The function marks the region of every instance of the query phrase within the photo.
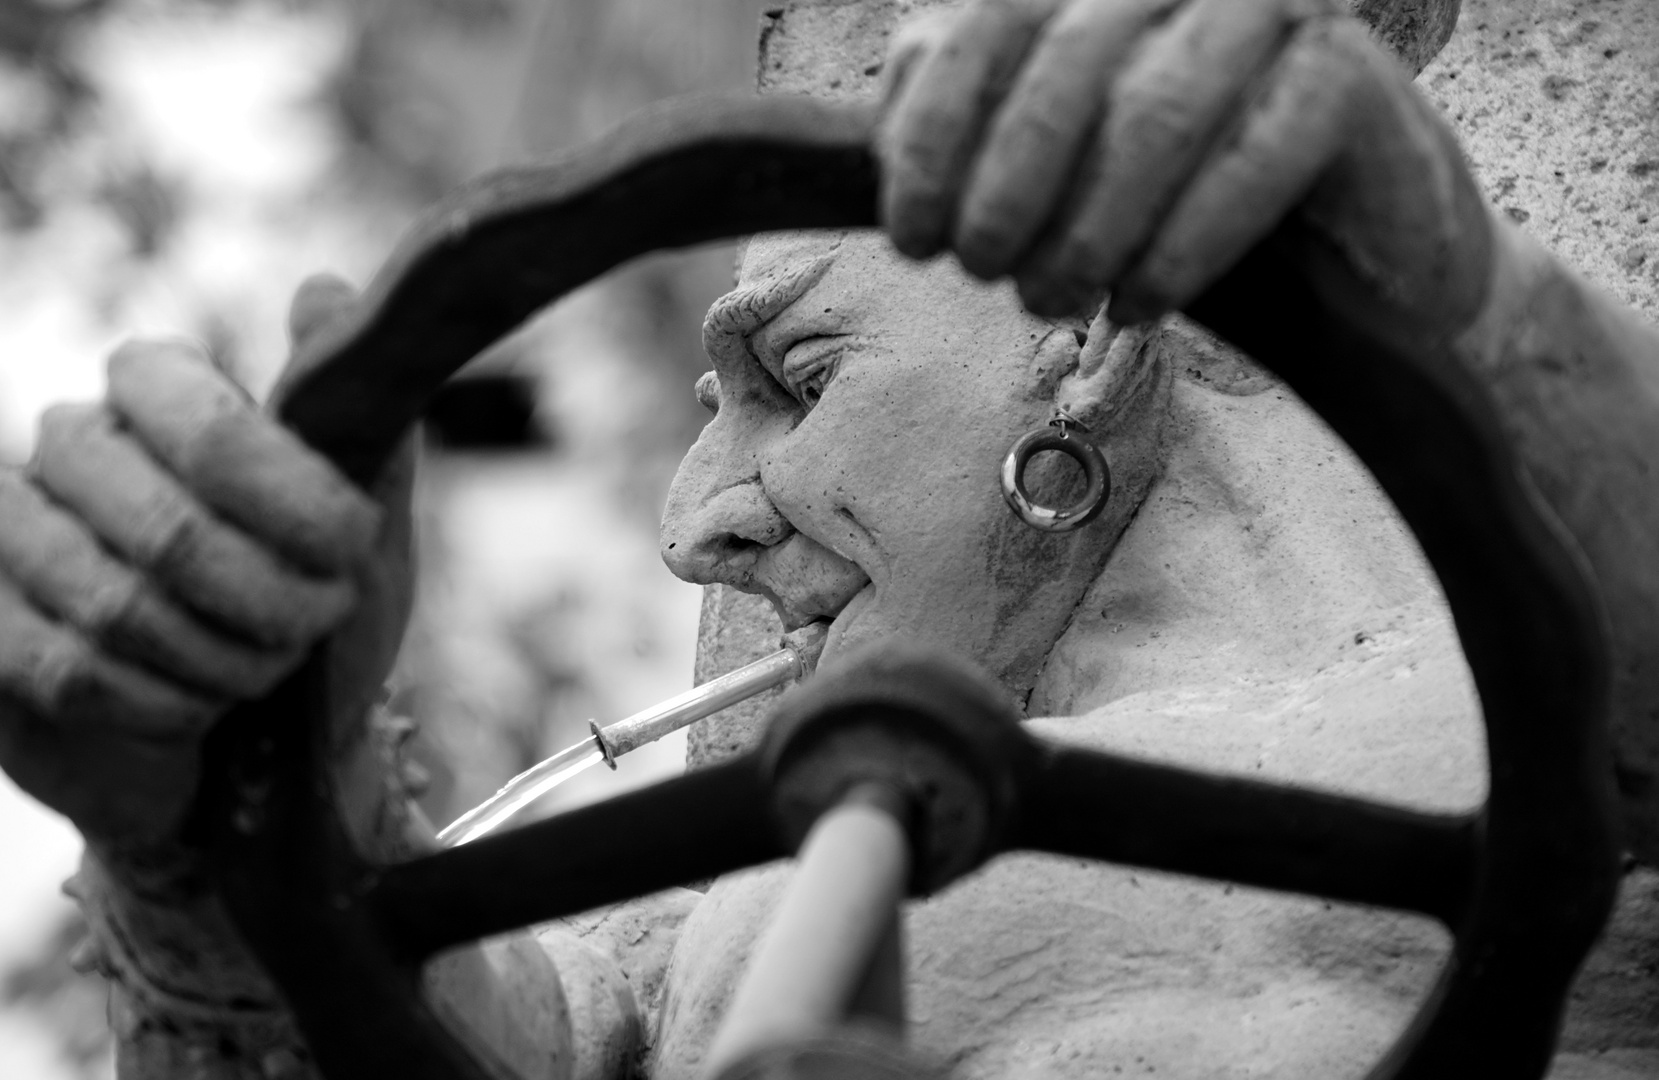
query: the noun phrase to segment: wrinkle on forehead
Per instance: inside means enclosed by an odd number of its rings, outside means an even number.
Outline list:
[[[749,355],[747,339],[801,298],[826,275],[834,262],[839,244],[829,251],[733,290],[714,301],[706,315],[703,326],[704,350],[713,362],[740,362]]]

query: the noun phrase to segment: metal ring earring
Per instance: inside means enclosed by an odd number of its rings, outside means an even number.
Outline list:
[[[1096,518],[1105,507],[1111,492],[1110,470],[1104,456],[1085,434],[1088,429],[1063,409],[1058,409],[1048,424],[1027,432],[1014,442],[1003,460],[1000,472],[1001,489],[1007,503],[1019,519],[1034,530],[1050,533],[1068,532],[1082,527]],[[1059,452],[1073,459],[1085,472],[1086,489],[1079,501],[1066,508],[1045,507],[1035,502],[1026,487],[1025,472],[1031,457],[1046,451]]]

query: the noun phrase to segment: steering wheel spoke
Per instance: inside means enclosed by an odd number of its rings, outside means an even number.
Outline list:
[[[1164,765],[1063,745],[1046,744],[1040,767],[1022,785],[1018,829],[1007,846],[1081,857],[1421,913],[1455,928],[1468,908],[1479,852],[1479,816],[1428,813],[1344,796]]]
[[[393,954],[411,960],[421,960],[447,947],[770,861],[788,855],[771,821],[768,789],[752,758],[730,761],[384,870],[364,898]]]

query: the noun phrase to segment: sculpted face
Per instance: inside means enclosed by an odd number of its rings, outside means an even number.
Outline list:
[[[1018,693],[1027,691],[1081,595],[1094,578],[1151,478],[1167,380],[1150,338],[1097,324],[1084,346],[1084,326],[1048,322],[1025,313],[1010,287],[974,283],[949,259],[918,265],[899,258],[877,234],[793,234],[755,239],[744,258],[738,289],[714,305],[704,329],[714,369],[697,388],[715,416],[681,466],[669,497],[660,536],[665,560],[678,577],[701,583],[721,582],[769,596],[787,628],[833,618],[826,656],[851,644],[900,634],[934,643],[976,659]],[[997,478],[1001,458],[1020,433],[1047,422],[1060,403],[1089,425],[1113,469],[1115,490],[1101,519],[1074,534],[1045,535],[1023,526],[1003,504]]]

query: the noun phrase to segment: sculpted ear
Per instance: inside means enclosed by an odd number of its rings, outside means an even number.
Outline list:
[[[1148,389],[1160,379],[1163,365],[1158,364],[1160,323],[1154,322],[1131,327],[1120,327],[1106,318],[1104,305],[1089,327],[1080,348],[1074,350],[1075,360],[1055,383],[1051,400],[1093,430],[1104,430],[1125,411],[1141,403]]]
[[[1081,352],[1086,343],[1086,334],[1081,330],[1065,325],[1057,325],[1039,342],[1031,362],[1031,398],[1044,402],[1058,402],[1059,387],[1078,370],[1081,360]]]

